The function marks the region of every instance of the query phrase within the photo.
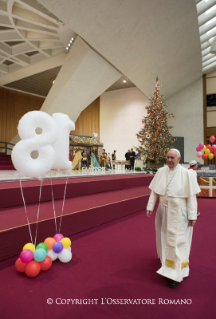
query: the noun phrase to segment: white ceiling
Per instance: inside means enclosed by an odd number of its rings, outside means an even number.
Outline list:
[[[98,53],[136,86],[147,96],[152,95],[155,77],[159,76],[162,94],[170,96],[195,81],[202,76],[202,60],[199,29],[196,6],[209,5],[216,0],[203,1],[197,0],[128,0],[40,0],[0,0],[0,85],[4,85],[43,71],[51,69],[63,64],[67,55],[65,48],[65,44],[70,37],[78,35],[82,38]]]
[[[199,33],[195,0],[121,0],[81,0],[39,0],[40,3],[65,23],[89,44],[93,48],[123,74],[126,76],[147,96],[152,94],[153,82],[158,75],[162,86],[162,93],[166,94],[170,96],[201,77],[202,73],[201,53]]]

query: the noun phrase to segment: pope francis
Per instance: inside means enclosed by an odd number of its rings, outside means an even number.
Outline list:
[[[175,288],[178,282],[180,282],[189,275],[189,256],[190,252],[193,228],[196,222],[197,216],[197,201],[196,196],[200,191],[195,175],[179,164],[181,157],[180,152],[176,149],[170,149],[167,154],[167,166],[160,168],[149,186],[151,193],[147,207],[147,216],[150,217],[158,197],[159,197],[159,204],[156,216],[155,227],[156,225],[156,244],[158,256],[160,258],[162,266],[156,273],[168,278],[170,287]]]

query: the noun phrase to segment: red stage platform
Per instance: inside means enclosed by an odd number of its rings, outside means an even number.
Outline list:
[[[63,214],[61,232],[65,236],[69,236],[124,216],[140,211],[146,207],[147,202],[150,192],[148,186],[154,175],[135,174],[133,175],[102,176],[75,178],[69,179],[67,188],[65,205]],[[2,244],[0,250],[0,261],[19,254],[22,249],[23,245],[30,241],[30,237],[21,194],[19,182],[0,183],[0,239]],[[55,233],[55,224],[53,210],[51,191],[51,184],[50,180],[45,180],[43,184],[38,229],[37,243],[41,242],[47,237],[52,237]],[[33,238],[35,237],[40,181],[26,181],[22,183],[26,203],[28,215],[31,226]],[[65,183],[65,179],[52,179],[55,202],[55,206],[58,225],[60,219]]]

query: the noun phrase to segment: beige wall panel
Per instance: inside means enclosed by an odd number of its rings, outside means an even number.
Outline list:
[[[168,110],[174,114],[174,118],[170,118],[168,121],[169,125],[174,126],[170,133],[174,136],[184,137],[184,159],[187,163],[193,159],[196,159],[196,149],[197,145],[203,141],[203,98],[202,81],[202,77],[197,81],[165,100],[169,107]]]
[[[205,108],[207,109],[207,113],[209,111],[216,111],[216,106],[214,107],[209,107]]]
[[[216,71],[213,71],[209,73],[206,75],[206,78],[212,77],[216,77]]]
[[[216,127],[216,111],[212,111],[214,112],[207,112],[207,127]]]
[[[212,78],[214,77],[210,78],[207,78],[206,81],[206,93],[209,94],[216,94],[216,77]]]
[[[139,89],[135,88],[129,88],[129,89],[110,91],[111,92],[106,92],[101,96],[100,111],[100,139],[103,144],[106,151],[112,153],[115,149],[117,152],[117,159],[121,160],[125,160],[125,153],[132,147],[141,146],[137,139],[136,133],[138,133],[143,126],[142,121],[143,117],[147,115],[147,111],[145,107],[150,104],[148,99]]]

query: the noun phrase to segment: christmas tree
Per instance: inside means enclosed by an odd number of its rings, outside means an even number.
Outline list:
[[[143,117],[142,123],[144,124],[142,130],[136,135],[142,145],[136,148],[141,154],[145,155],[147,159],[155,162],[156,163],[164,161],[164,157],[169,149],[170,149],[175,140],[175,138],[171,135],[170,131],[172,128],[172,126],[168,126],[168,118],[174,117],[172,113],[169,112],[165,109],[169,106],[163,103],[164,98],[160,94],[160,87],[158,78],[157,76],[155,86],[154,97],[150,98],[150,105],[146,107],[147,111],[147,116]]]

